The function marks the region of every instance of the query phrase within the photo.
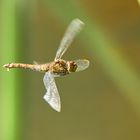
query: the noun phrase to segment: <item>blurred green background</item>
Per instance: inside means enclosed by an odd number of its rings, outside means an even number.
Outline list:
[[[58,140],[140,140],[140,51],[140,8],[137,1],[127,0],[119,1],[105,0],[100,1],[96,0],[71,0],[67,1],[63,0],[56,1],[52,0],[29,0],[0,0],[0,63],[1,67],[0,74],[0,140],[37,140],[41,139]],[[1,65],[11,62],[16,62],[33,63],[34,60],[41,63],[48,62],[53,60],[59,44],[68,25],[73,18],[79,18],[85,23],[85,27],[76,38],[66,53],[63,58],[67,60],[85,58],[90,61],[90,67],[86,70],[82,72],[72,74],[64,77],[56,78],[56,82],[60,93],[62,105],[62,109],[61,113],[55,112],[43,99],[45,92],[45,88],[42,80],[44,74],[27,70],[13,69],[8,72]]]

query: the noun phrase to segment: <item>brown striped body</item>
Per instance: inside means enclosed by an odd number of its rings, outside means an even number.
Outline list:
[[[50,71],[55,74],[58,75],[65,75],[70,73],[71,72],[75,72],[77,68],[77,66],[75,62],[73,61],[67,61],[60,59],[57,60],[49,63],[43,64],[32,64],[16,63],[12,63],[6,64],[2,67],[8,68],[6,69],[8,70],[12,68],[19,68],[30,69],[35,71],[44,72]]]
[[[29,69],[37,71],[41,71],[46,72],[50,69],[48,69],[48,64],[40,64],[42,65],[38,64],[31,64],[17,63],[8,63],[10,64],[6,64],[2,67],[8,68],[6,69],[16,68],[20,68]]]

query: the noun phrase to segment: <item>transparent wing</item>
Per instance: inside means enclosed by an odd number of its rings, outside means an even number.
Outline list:
[[[47,91],[45,95],[44,94],[44,98],[49,104],[53,109],[59,112],[60,112],[61,108],[60,96],[59,95],[55,81],[53,75],[52,76],[51,72],[46,72],[43,79],[44,84]]]
[[[89,67],[89,61],[85,59],[81,60],[74,60],[74,61],[77,65],[76,73],[77,72],[82,71]]]
[[[72,20],[72,21],[68,27],[64,35],[64,36],[61,41],[58,49],[56,55],[55,60],[56,60],[62,57],[62,56],[66,51],[71,43],[75,37],[80,31],[83,27],[84,23],[80,20],[79,19],[76,19]]]

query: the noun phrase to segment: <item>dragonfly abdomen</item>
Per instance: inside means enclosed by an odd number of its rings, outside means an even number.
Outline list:
[[[17,63],[9,63],[2,66],[8,69],[13,68],[24,68],[27,69],[25,68],[32,69],[33,69],[34,66],[31,64]]]
[[[30,69],[36,71],[46,72],[50,69],[49,68],[48,64],[43,64],[39,65],[41,64],[37,64],[33,65],[35,64],[31,64],[17,63],[7,63],[9,64],[5,64],[3,67],[7,68],[7,70],[8,70],[12,68],[19,68]]]

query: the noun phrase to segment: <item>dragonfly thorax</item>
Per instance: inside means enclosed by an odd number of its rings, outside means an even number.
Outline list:
[[[59,60],[55,60],[54,63],[53,61],[50,67],[51,70],[54,74],[59,75],[63,75],[61,76],[68,74],[69,74],[67,66],[67,62],[66,61],[62,59],[57,59]]]
[[[62,59],[57,59],[59,60],[55,60],[54,63],[53,61],[50,67],[50,69],[53,73],[57,75],[58,74],[59,75],[63,75],[61,76],[68,74],[72,72],[75,72],[77,68],[77,64],[73,61],[66,61]]]

